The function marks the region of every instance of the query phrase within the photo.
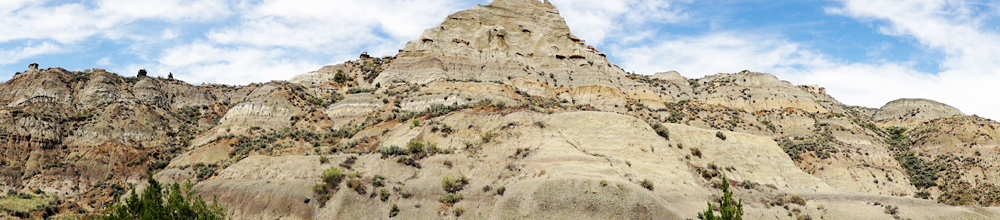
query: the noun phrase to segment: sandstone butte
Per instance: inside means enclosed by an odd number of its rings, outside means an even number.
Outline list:
[[[197,192],[207,198],[216,197],[233,219],[692,219],[722,192],[717,187],[725,175],[745,208],[744,219],[1000,219],[1000,173],[997,168],[999,123],[926,99],[899,99],[877,109],[841,104],[818,86],[797,86],[769,74],[746,71],[688,79],[673,71],[648,76],[627,74],[597,49],[572,34],[558,10],[549,3],[532,0],[496,0],[490,4],[456,12],[409,43],[395,56],[361,58],[280,81],[239,86],[190,84],[174,79],[121,76],[98,69],[71,71],[34,65],[0,86],[0,192],[31,196],[29,200],[8,194],[0,198],[0,218],[76,218],[99,212],[134,187],[140,187],[149,173],[161,182],[192,181]],[[348,174],[344,181],[329,191],[314,190],[324,172],[334,166]],[[467,178],[453,189],[462,199],[445,200],[444,177]]]

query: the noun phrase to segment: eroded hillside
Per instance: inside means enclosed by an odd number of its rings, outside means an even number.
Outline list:
[[[361,58],[294,77],[291,81],[235,86],[211,85],[194,86],[174,79],[120,76],[98,69],[72,72],[57,68],[29,70],[0,85],[0,136],[0,189],[13,193],[0,200],[6,218],[78,217],[99,211],[151,173],[160,181],[192,181],[203,196],[216,196],[235,219],[682,219],[695,218],[719,192],[722,176],[726,176],[746,205],[746,216],[755,219],[894,219],[1000,219],[1000,210],[956,205],[997,205],[997,122],[963,113],[946,105],[928,100],[901,99],[878,109],[843,105],[817,86],[797,86],[768,74],[746,71],[688,79],[673,71],[648,76],[632,75],[614,65],[597,49],[572,34],[555,6],[532,0],[496,0],[491,4],[457,12],[406,45],[396,56]],[[329,172],[338,169],[344,179],[332,183]]]

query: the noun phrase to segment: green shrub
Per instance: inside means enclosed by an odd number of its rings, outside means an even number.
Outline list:
[[[328,101],[323,102],[327,105],[325,106],[338,102],[346,98],[345,97],[343,94],[342,94],[335,92],[330,95],[326,97]]]
[[[322,177],[322,181],[327,184],[331,187],[335,188],[343,180],[345,176],[343,172],[340,168],[336,167],[330,167],[330,168],[324,171]]]
[[[354,87],[355,88],[351,88],[345,93],[350,94],[366,93],[370,93],[374,91],[373,89],[360,88]]]
[[[685,116],[686,118],[686,114],[681,112],[677,112],[675,111],[674,113],[673,111],[667,119],[668,122],[673,123],[678,123],[682,121]]]
[[[405,155],[409,154],[409,150],[407,149],[402,148],[398,146],[393,145],[393,146],[379,148],[377,151],[384,157],[400,155]]]
[[[660,123],[658,122],[650,122],[650,125],[657,134],[662,137],[668,140],[669,140],[669,130]]]
[[[112,220],[123,219],[196,219],[203,220],[226,219],[224,208],[214,201],[211,204],[206,202],[192,190],[190,182],[182,188],[178,183],[165,186],[154,180],[150,174],[147,180],[148,185],[141,196],[137,195],[133,187],[129,197],[122,203],[113,205],[105,209],[104,214],[96,217],[99,219]]]
[[[376,187],[381,187],[385,185],[384,182],[384,181],[386,177],[382,175],[377,174],[372,180],[372,185]]]
[[[887,214],[894,215],[894,216],[898,214],[898,206],[886,205],[885,208],[884,213]]]
[[[724,175],[722,178],[722,183],[721,187],[724,195],[717,200],[719,204],[718,208],[720,215],[716,216],[713,210],[714,210],[712,203],[708,201],[708,206],[707,210],[698,214],[698,219],[709,220],[742,220],[742,216],[744,212],[741,198],[738,202],[733,200],[732,193],[729,189],[728,179]]]
[[[481,143],[488,143],[493,139],[495,135],[494,132],[490,131],[492,132],[487,132],[481,135]]]
[[[652,191],[653,189],[654,191],[654,186],[652,182],[653,181],[647,180],[649,179],[644,179],[644,180],[640,182],[640,183],[642,187]]]
[[[367,188],[362,183],[360,179],[356,178],[352,178],[347,181],[347,186],[352,189],[359,194],[362,195],[366,194],[366,192]]]
[[[716,136],[718,138],[724,141],[727,139],[726,135],[721,132],[722,131],[717,131]]]
[[[388,200],[390,196],[390,192],[386,189],[385,188],[381,188],[379,191],[379,194],[380,200],[384,202]]]
[[[918,189],[923,189],[939,185],[935,182],[940,178],[939,172],[944,169],[945,164],[929,162],[917,156],[914,151],[910,148],[912,141],[907,133],[908,129],[900,127],[894,127],[886,129],[889,135],[887,142],[890,144],[890,149],[894,151],[894,156],[901,166],[906,169],[907,173],[910,177],[910,183]]]
[[[357,159],[357,157],[352,155],[353,156],[350,156],[344,161],[337,166],[344,168],[345,169],[351,169],[351,168],[356,161]]]
[[[324,156],[320,156],[319,160],[321,164],[325,164],[329,162],[329,158],[327,156],[323,155]]]
[[[800,205],[801,206],[805,206],[806,204],[806,200],[803,198],[797,195],[793,195],[789,200],[789,202]]]
[[[447,204],[452,205],[462,200],[463,199],[463,195],[459,193],[447,193],[439,198],[439,201]]]
[[[328,184],[324,183],[318,183],[314,185],[313,189],[316,194],[325,194],[329,192],[327,192],[328,186]]]
[[[410,154],[413,155],[418,158],[422,158],[425,153],[425,147],[424,143],[414,140],[412,140],[407,143],[407,150],[408,148]]]
[[[416,161],[413,157],[405,156],[406,155],[402,156],[397,159],[397,163],[398,163],[410,166],[417,168],[421,168],[421,164]]]
[[[321,105],[321,107],[324,103],[324,100],[320,98],[314,98],[310,100],[312,104],[317,105]]]
[[[452,127],[446,124],[442,124],[440,131],[445,134],[451,134],[453,131]]]
[[[340,84],[342,84],[348,81],[348,80],[352,80],[350,78],[346,76],[342,70],[337,70],[337,72],[334,77],[334,81]]]
[[[701,158],[702,156],[702,154],[699,148],[690,148],[690,150],[693,156],[695,156]],[[680,146],[679,144],[678,146]]]
[[[457,207],[453,210],[453,214],[454,213],[456,217],[460,217],[465,211],[465,209],[461,207]]]
[[[452,193],[460,191],[467,185],[469,181],[465,175],[461,175],[457,177],[450,175],[444,175],[442,182],[442,188],[447,192]]]
[[[391,218],[397,216],[400,210],[399,209],[397,205],[398,204],[393,203],[391,206],[389,216]]]
[[[205,180],[215,175],[216,169],[219,166],[216,164],[209,164],[207,165],[203,163],[198,163],[193,166],[193,167],[199,180]]]

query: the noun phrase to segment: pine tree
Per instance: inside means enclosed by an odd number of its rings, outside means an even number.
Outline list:
[[[137,77],[146,77],[147,75],[147,71],[144,69],[140,69],[138,72]]]
[[[188,182],[183,189],[177,182],[171,185],[162,185],[152,178],[152,173],[148,178],[148,184],[141,196],[137,195],[134,188],[124,203],[111,206],[106,209],[104,215],[96,217],[99,219],[107,220],[130,219],[153,220],[187,219],[200,220],[218,220],[225,219],[225,214],[223,209],[218,203],[214,201],[210,204],[202,200],[200,196],[196,196],[191,188],[192,184]]]
[[[168,79],[174,79],[172,72],[171,71],[168,75]]]
[[[719,209],[720,215],[716,216],[713,210],[713,206],[711,202],[708,202],[708,210],[698,214],[699,219],[708,220],[742,220],[742,216],[744,212],[743,208],[742,199],[735,203],[732,197],[732,193],[729,189],[729,184],[727,179],[724,175],[722,178],[722,184],[723,196],[717,200],[719,204]]]

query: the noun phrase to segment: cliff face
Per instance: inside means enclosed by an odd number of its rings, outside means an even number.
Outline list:
[[[0,190],[31,193],[54,202],[22,209],[4,208],[2,218],[77,216],[78,212],[97,212],[151,172],[163,182],[192,180],[200,194],[217,197],[235,219],[386,219],[395,205],[395,218],[415,219],[460,218],[487,219],[679,219],[694,218],[719,192],[715,187],[726,175],[745,204],[746,216],[761,219],[822,218],[888,219],[896,217],[959,219],[1000,218],[995,208],[958,207],[949,205],[997,205],[996,121],[961,114],[959,110],[928,100],[896,100],[879,109],[843,105],[817,86],[797,86],[768,74],[747,71],[688,79],[673,71],[649,76],[627,74],[593,47],[574,36],[552,4],[531,0],[500,0],[453,14],[391,57],[371,57],[363,53],[359,59],[297,76],[290,81],[238,86],[209,85],[195,86],[171,79],[119,76],[99,69],[72,72],[61,69],[31,69],[0,85],[0,169]],[[348,174],[345,182],[327,191],[314,189],[325,169],[338,167]],[[442,186],[443,176],[465,176],[468,182],[456,191],[463,199],[447,201]]]

